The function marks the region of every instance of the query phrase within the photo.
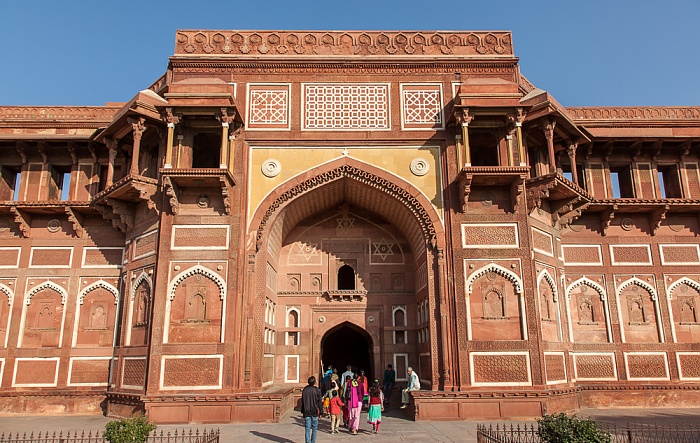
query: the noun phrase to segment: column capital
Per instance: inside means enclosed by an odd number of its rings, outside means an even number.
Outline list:
[[[468,126],[471,121],[473,120],[474,116],[469,114],[469,108],[461,108],[455,111],[455,117],[457,122],[463,127],[464,127]]]
[[[143,134],[147,128],[147,126],[145,122],[145,118],[141,117],[136,118],[128,118],[127,120],[130,125],[131,123],[133,134],[134,140],[140,139]]]
[[[540,125],[540,129],[544,132],[545,137],[549,140],[553,140],[554,136],[554,129],[556,125],[556,120],[552,118],[550,118],[545,122]]]
[[[578,139],[568,139],[566,142],[567,152],[569,156],[570,157],[576,156],[575,155],[575,153],[578,146]]]
[[[167,122],[168,126],[169,127],[173,127],[179,123],[180,121],[181,116],[173,113],[173,108],[169,107],[168,107],[166,108],[165,109],[165,115],[163,115],[163,119]]]
[[[221,121],[222,125],[227,127],[232,123],[234,122],[236,115],[236,111],[234,110],[229,112],[228,108],[220,108],[220,114],[216,117]]]

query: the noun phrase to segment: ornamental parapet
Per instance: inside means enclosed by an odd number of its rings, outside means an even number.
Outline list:
[[[656,120],[668,121],[669,120],[690,120],[700,124],[700,107],[567,107],[566,110],[573,120],[579,123],[587,123],[599,121],[623,121]]]
[[[111,122],[113,117],[120,107],[116,106],[92,107],[83,106],[79,107],[61,106],[47,106],[43,107],[27,106],[0,106],[0,123],[5,121],[22,122],[45,122],[52,121],[56,122],[61,121],[107,123]]]

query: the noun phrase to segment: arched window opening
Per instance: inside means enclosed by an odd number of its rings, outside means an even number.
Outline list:
[[[288,327],[297,328],[299,327],[299,312],[295,309],[290,309],[288,313]]]
[[[355,290],[355,271],[350,265],[344,265],[338,269],[338,290]]]
[[[206,322],[206,298],[204,294],[197,292],[192,295],[188,301],[185,307],[185,322]]]
[[[192,154],[192,168],[219,168],[220,164],[220,157],[221,137],[219,134],[209,133],[200,133],[194,136]]]
[[[406,325],[405,312],[401,309],[396,309],[394,312],[394,326],[404,326]]]

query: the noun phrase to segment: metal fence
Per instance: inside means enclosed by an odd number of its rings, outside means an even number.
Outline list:
[[[102,436],[102,431],[73,431],[61,432],[29,433],[12,433],[0,435],[0,443],[108,443]],[[147,443],[219,443],[220,430],[213,430],[183,429],[172,431],[154,431],[148,438]]]
[[[633,424],[621,425],[605,423],[598,423],[598,428],[610,435],[612,443],[700,443],[700,425],[688,423],[678,424]],[[477,443],[543,443],[537,432],[537,424],[496,425],[495,428],[491,425],[477,424]]]

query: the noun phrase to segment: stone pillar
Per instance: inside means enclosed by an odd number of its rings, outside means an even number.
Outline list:
[[[106,180],[105,187],[107,188],[113,184],[115,165],[115,161],[117,154],[118,142],[115,138],[107,137],[105,139],[105,143],[108,149],[109,160]]]
[[[554,152],[554,130],[556,123],[555,118],[550,118],[547,122],[541,126],[547,141],[548,155],[549,169],[549,173],[553,173],[556,172],[556,162]]]
[[[221,108],[221,114],[220,118],[222,125],[222,134],[220,154],[220,169],[228,169],[228,160],[229,156],[228,152],[229,148],[229,125],[233,122],[235,117],[235,113],[229,115],[226,108]]]
[[[145,119],[141,117],[137,119],[130,119],[128,120],[132,127],[133,135],[133,143],[131,164],[130,173],[132,175],[140,175],[139,167],[140,145],[142,136],[145,131],[147,127],[145,123]]]
[[[179,117],[174,115],[172,112],[172,108],[166,108],[166,117],[165,117],[167,124],[167,136],[165,156],[165,161],[164,168],[169,169],[173,167],[173,151],[174,133],[176,124],[179,123]]]
[[[455,134],[455,138],[457,161],[457,165],[461,167],[462,164],[463,166],[463,150],[462,137],[461,133],[456,135]]]
[[[228,168],[233,172],[235,156],[235,147],[236,133],[231,133],[233,134],[229,134],[228,141],[229,146],[228,147]]]
[[[576,161],[576,150],[578,145],[578,141],[572,140],[568,141],[567,153],[569,157],[571,166],[572,178],[573,182],[578,185],[579,183],[577,174]]]
[[[459,166],[460,169],[471,166],[471,159],[469,139],[468,126],[474,117],[469,115],[469,108],[462,108],[460,113],[457,114],[457,121],[461,124],[462,146],[462,152],[461,159],[464,161]]]
[[[524,150],[525,144],[523,139],[522,124],[525,117],[522,108],[518,108],[515,123],[515,125],[517,140],[519,156],[519,166],[526,166],[526,156]]]

